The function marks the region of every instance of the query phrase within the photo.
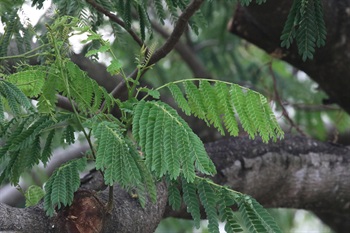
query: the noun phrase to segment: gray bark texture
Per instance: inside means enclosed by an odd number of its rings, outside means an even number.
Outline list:
[[[250,140],[245,137],[230,138],[206,144],[206,149],[216,165],[218,173],[213,179],[216,183],[228,186],[233,189],[254,196],[264,207],[282,207],[306,209],[317,213],[321,216],[328,216],[329,224],[339,232],[349,232],[349,226],[345,220],[350,212],[350,170],[348,169],[350,160],[350,150],[345,147],[330,143],[317,141],[299,136],[287,136],[284,140],[274,143],[265,144],[258,140]],[[114,201],[115,205],[112,212],[105,212],[106,208],[108,189],[100,191],[102,179],[97,172],[93,172],[83,179],[82,189],[76,193],[73,205],[60,210],[53,218],[47,218],[40,207],[20,209],[0,204],[0,230],[5,231],[15,230],[19,232],[140,232],[153,232],[161,219],[171,217],[190,218],[185,207],[178,211],[173,211],[166,205],[167,197],[167,191],[163,182],[159,183],[157,203],[148,203],[145,209],[140,206],[137,199],[132,198],[130,194],[116,186],[114,192]]]

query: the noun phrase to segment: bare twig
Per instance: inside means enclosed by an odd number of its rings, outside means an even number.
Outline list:
[[[98,11],[102,13],[106,16],[111,20],[119,25],[123,28],[131,35],[134,40],[134,41],[138,43],[140,47],[144,46],[144,44],[143,42],[133,30],[128,28],[124,22],[115,15],[110,12],[97,3],[93,0],[86,0],[87,4],[88,3]]]
[[[184,32],[188,23],[189,20],[193,15],[200,7],[204,0],[193,0],[182,13],[179,17],[175,26],[172,32],[164,44],[160,48],[155,51],[149,60],[147,64],[149,66],[154,64],[163,58],[172,51],[178,42],[181,36]],[[116,93],[117,93],[121,86],[125,85],[125,80],[122,80],[118,85],[111,93],[114,97]],[[134,79],[135,79],[138,73],[138,68],[137,68],[127,77]]]
[[[195,54],[193,49],[189,46],[186,44],[180,41],[175,45],[175,49],[188,66],[191,70],[192,72],[195,77],[209,78],[212,76],[205,67]],[[170,33],[169,33],[160,25],[152,21],[151,22],[152,27],[164,38],[167,39],[170,37]]]
[[[312,112],[329,111],[342,111],[342,109],[341,108],[337,106],[321,105],[304,104],[296,103],[287,103],[287,105],[292,106],[294,108],[305,111]]]
[[[62,96],[58,94],[56,96],[57,100],[57,102],[56,106],[62,108],[71,112],[73,112],[73,108],[71,103],[67,97]],[[77,107],[76,105],[75,107]]]
[[[283,115],[290,124],[292,128],[293,126],[301,135],[306,136],[307,136],[298,125],[297,126],[291,118],[290,118],[288,113],[283,104],[281,99],[279,95],[279,93],[277,89],[277,80],[274,72],[272,68],[272,62],[270,62],[268,66],[269,67],[269,71],[273,80],[273,84],[274,88],[275,98],[277,102],[280,106],[282,109],[282,113]]]
[[[171,51],[172,51],[175,46],[184,32],[187,26],[189,20],[193,15],[200,7],[204,0],[193,0],[188,6],[182,13],[178,19],[173,31],[170,36],[164,44],[164,45],[157,50],[152,56],[149,61],[148,65],[151,65],[157,62],[164,57]]]

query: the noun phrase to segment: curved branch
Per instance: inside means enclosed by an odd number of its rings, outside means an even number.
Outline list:
[[[149,66],[153,65],[154,64],[163,58],[173,50],[175,46],[178,42],[181,36],[184,32],[188,23],[188,22],[191,17],[200,7],[204,0],[193,0],[182,13],[179,17],[174,28],[174,29],[164,44],[158,49],[153,53],[147,64]],[[125,80],[123,80],[117,85],[119,86],[115,87],[111,93],[111,95],[115,97],[115,96],[118,92],[119,89],[125,84]],[[138,69],[136,69],[127,77],[130,78],[135,79],[138,73]]]
[[[187,26],[189,20],[192,16],[200,7],[204,0],[193,0],[182,13],[178,19],[173,31],[162,47],[161,47],[157,50],[155,52],[150,59],[147,65],[151,65],[157,62],[161,59],[165,57],[170,51],[172,51],[175,46],[184,32]]]
[[[107,10],[93,0],[86,0],[87,4],[88,3],[98,11],[102,13],[114,22],[116,23],[126,30],[131,36],[137,44],[141,47],[144,45],[143,41],[139,38],[137,34],[131,29],[127,28],[126,24],[120,19],[118,17]]]
[[[174,49],[178,52],[178,53],[191,70],[193,74],[194,77],[209,78],[212,76],[202,63],[200,59],[195,55],[195,53],[192,48],[185,44],[180,41],[175,45]],[[170,37],[170,34],[162,27],[158,24],[152,21],[151,23],[153,28],[164,38],[166,39]]]
[[[266,207],[282,207],[307,209],[328,216],[328,222],[332,220],[331,216],[335,216],[339,219],[350,217],[350,172],[348,168],[350,164],[350,149],[335,144],[317,141],[300,136],[286,136],[285,140],[275,143],[264,144],[261,140],[250,140],[246,137],[237,137],[206,144],[207,151],[217,167],[218,174],[212,180],[221,185],[226,185],[235,190],[251,195]],[[137,199],[133,199],[130,195],[116,186],[114,199],[116,204],[111,216],[102,217],[104,227],[110,230],[104,232],[153,232],[154,228],[162,218],[171,216],[185,218],[190,218],[185,207],[178,211],[173,211],[166,207],[167,193],[163,182],[158,187],[158,196],[156,204],[148,203],[146,209],[142,209],[139,205]],[[97,195],[94,191],[83,191],[77,195],[86,198],[86,192],[88,197],[94,199],[98,196],[98,202],[106,203],[108,198],[108,188]],[[83,187],[90,190],[100,186],[102,180],[97,178],[100,174],[96,172],[88,179],[84,179]],[[10,230],[15,228],[4,228],[6,222],[10,220],[5,213],[17,210],[2,206],[0,208],[0,215],[6,217],[0,218],[0,230]],[[65,209],[66,212],[58,214],[59,219],[66,219],[66,214],[69,209]],[[349,232],[350,228],[343,224],[343,232]],[[57,225],[66,226],[67,222],[61,222]],[[24,214],[32,209],[22,209]],[[47,221],[42,223],[47,226]],[[77,198],[77,204],[81,203]]]

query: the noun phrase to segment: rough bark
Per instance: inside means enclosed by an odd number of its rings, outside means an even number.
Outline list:
[[[252,141],[245,137],[232,138],[206,144],[206,149],[216,165],[218,173],[214,178],[215,182],[255,197],[260,203],[267,207],[290,207],[311,210],[326,216],[332,216],[337,215],[340,220],[350,215],[350,170],[348,169],[350,160],[350,150],[346,147],[324,142],[320,142],[300,136],[288,136],[283,140],[276,143],[263,144],[260,139]],[[95,225],[102,224],[103,232],[153,232],[161,219],[169,216],[189,218],[185,208],[175,212],[166,207],[167,192],[163,182],[158,185],[158,193],[157,204],[148,203],[146,209],[142,209],[137,200],[133,198],[127,193],[116,186],[114,192],[115,207],[110,215],[105,212],[104,205],[107,201],[107,190],[99,192],[86,191],[99,185],[101,181],[98,177],[98,173],[93,173],[90,178],[84,179],[84,190],[77,193],[77,197],[88,198],[81,207],[82,198],[77,198],[77,203],[61,211],[52,219],[47,219],[41,209],[19,209],[0,204],[0,230],[11,230],[36,229],[36,233],[43,232],[87,232],[85,228],[91,220]],[[87,203],[91,203],[95,210],[93,217],[87,218]],[[27,217],[19,226],[13,220],[21,216]],[[349,226],[342,221],[342,232],[349,232]],[[76,226],[81,218],[85,219],[83,226]],[[77,231],[77,229],[84,229],[84,231]]]
[[[167,200],[167,192],[164,183],[158,183],[158,190],[157,203],[148,202],[144,209],[140,206],[139,202],[128,193],[117,186],[114,187],[114,209],[110,212],[107,211],[105,205],[108,200],[108,189],[98,193],[92,190],[82,189],[76,192],[72,205],[64,208],[59,211],[52,218],[46,217],[41,205],[34,208],[26,208],[22,209],[13,207],[0,203],[0,231],[11,231],[31,233],[87,233],[110,232],[128,232],[132,233],[137,232],[153,232],[163,217],[164,212]]]

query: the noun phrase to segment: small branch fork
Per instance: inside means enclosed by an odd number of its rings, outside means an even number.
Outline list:
[[[126,30],[132,37],[135,41],[140,47],[144,46],[144,44],[143,42],[133,30],[128,28],[127,27],[126,25],[120,18],[113,14],[111,12],[104,8],[93,0],[86,0],[87,4],[88,3],[94,8],[98,11],[102,13],[106,16],[110,18],[109,19],[116,23]]]
[[[204,0],[193,0],[188,6],[182,13],[178,19],[173,31],[162,46],[152,54],[147,64],[149,66],[154,64],[171,52],[179,41],[181,36],[185,31],[189,20],[193,15],[200,7]],[[125,23],[115,15],[110,12],[106,9],[104,9],[101,5],[97,4],[94,0],[86,0],[87,4],[88,3],[98,11],[102,13],[106,16],[111,20],[119,25],[127,31],[132,37],[140,47],[144,47],[148,52],[148,48],[132,29],[127,28]],[[111,211],[113,204],[113,186],[109,186],[109,200],[106,207],[108,212]],[[126,79],[123,79],[112,91],[110,94],[115,97],[123,87],[125,85]],[[139,68],[136,68],[127,78],[135,79],[139,78],[140,72]],[[105,101],[101,104],[101,109],[105,105]],[[141,77],[145,72],[147,70],[142,70]]]
[[[182,13],[179,17],[173,31],[162,46],[154,52],[149,61],[147,65],[149,66],[154,64],[163,58],[172,51],[182,35],[186,29],[189,20],[193,15],[200,7],[204,0],[193,0]],[[85,0],[98,11],[109,17],[112,21],[116,23],[125,29],[141,47],[145,45],[132,29],[127,29],[125,23],[115,15],[108,11],[98,4],[93,0]],[[116,95],[125,84],[125,80],[123,80],[112,90],[111,94],[115,97]],[[138,69],[136,69],[127,77],[130,78],[135,79],[138,73]]]

